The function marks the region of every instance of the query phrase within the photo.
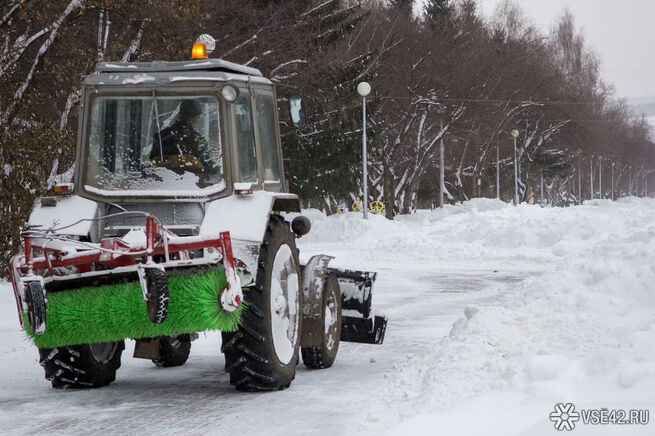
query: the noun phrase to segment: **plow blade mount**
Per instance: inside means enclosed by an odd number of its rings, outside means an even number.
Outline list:
[[[166,319],[160,323],[154,323],[149,320],[147,307],[136,272],[123,277],[108,274],[83,283],[64,283],[72,287],[62,290],[62,283],[53,282],[46,286],[48,305],[45,330],[41,335],[32,332],[28,323],[24,322],[23,326],[30,338],[38,347],[47,348],[80,344],[117,341],[129,338],[136,339],[185,334],[208,330],[237,331],[245,305],[230,313],[223,310],[219,301],[221,292],[225,287],[225,271],[220,265],[214,268],[194,268],[179,270],[166,270],[169,289],[168,312]]]
[[[342,304],[342,318],[341,341],[377,344],[383,343],[387,323],[386,316],[374,314],[372,308],[372,290],[376,277],[376,272],[357,271],[331,268],[327,271],[336,274],[341,292]]]

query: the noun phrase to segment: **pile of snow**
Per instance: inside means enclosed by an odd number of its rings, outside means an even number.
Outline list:
[[[632,198],[614,202],[597,200],[572,208],[543,208],[523,204],[516,208],[496,200],[476,200],[460,205],[398,217],[394,223],[377,216],[366,224],[359,213],[326,217],[313,216],[315,228],[314,242],[347,241],[365,244],[374,251],[385,245],[396,253],[432,263],[436,270],[446,265],[460,269],[488,268],[532,271],[522,279],[492,283],[484,292],[490,297],[479,305],[465,305],[446,335],[428,338],[421,352],[404,351],[405,359],[387,372],[384,408],[371,411],[371,420],[382,428],[391,428],[390,434],[409,433],[430,433],[436,423],[444,434],[508,434],[519,432],[552,434],[553,428],[547,417],[556,402],[574,402],[577,408],[651,408],[655,402],[655,224],[655,200]],[[419,298],[417,304],[439,305],[439,301],[426,301],[427,289],[408,288],[396,290]],[[617,428],[587,427],[587,431],[616,433]],[[466,419],[476,412],[500,425],[494,428],[488,420]],[[394,334],[392,307],[390,335]],[[646,427],[631,429],[650,432]]]

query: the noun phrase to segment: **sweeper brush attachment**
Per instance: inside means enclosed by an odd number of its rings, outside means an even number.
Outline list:
[[[228,231],[215,236],[178,237],[167,230],[152,215],[147,215],[144,230],[133,230],[129,237],[104,239],[96,245],[37,230],[29,230],[23,234],[25,251],[12,259],[12,279],[21,322],[31,340],[41,349],[73,345],[114,342],[129,338],[135,339],[181,335],[207,330],[236,331],[246,307],[243,303],[243,290],[232,253],[231,240]],[[190,250],[203,250],[206,256],[191,257]],[[70,274],[55,274],[63,270]]]
[[[243,313],[246,308],[243,304],[231,313],[224,311],[219,302],[220,293],[225,287],[225,276],[223,268],[219,267],[199,273],[197,269],[188,270],[168,277],[169,300],[167,317],[163,322],[158,324],[151,322],[138,280],[123,283],[93,287],[83,287],[76,289],[48,293],[47,329],[41,334],[34,334],[31,330],[29,324],[25,322],[25,328],[32,341],[40,348],[52,348],[69,345],[117,341],[127,338],[135,339],[164,336],[172,336],[208,330],[218,330],[228,332],[237,330]]]

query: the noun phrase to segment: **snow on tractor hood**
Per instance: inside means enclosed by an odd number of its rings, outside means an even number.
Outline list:
[[[37,199],[28,222],[28,226],[38,226],[42,230],[53,228],[62,229],[54,233],[78,236],[87,236],[91,229],[93,222],[90,220],[96,217],[98,206],[97,202],[75,195],[64,197],[55,197],[55,206],[44,206],[42,199]]]

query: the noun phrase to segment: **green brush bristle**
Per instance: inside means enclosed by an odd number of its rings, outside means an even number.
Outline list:
[[[183,275],[169,276],[168,284],[170,295],[167,318],[162,324],[154,324],[149,321],[145,302],[139,283],[135,282],[84,288],[48,293],[48,306],[45,332],[40,335],[33,334],[26,322],[25,329],[36,346],[43,348],[51,348],[68,345],[114,341],[130,338],[140,338],[176,335],[207,330],[234,331],[238,329],[245,306],[241,304],[237,310],[231,313],[225,312],[221,307],[219,301],[219,293],[225,286],[224,270],[214,270],[209,272]]]

